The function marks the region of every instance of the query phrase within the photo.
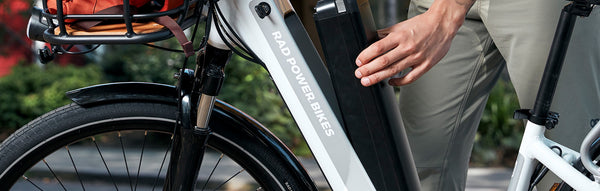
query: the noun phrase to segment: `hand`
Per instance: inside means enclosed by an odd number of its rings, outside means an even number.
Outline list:
[[[451,42],[460,26],[464,21],[464,16],[474,1],[468,0],[468,4],[453,4],[447,5],[447,3],[455,3],[462,0],[437,0],[427,12],[400,23],[379,31],[378,32],[382,39],[376,42],[361,52],[357,58],[356,63],[359,67],[355,72],[355,76],[360,79],[363,86],[370,86],[395,75],[405,69],[413,68],[406,76],[389,80],[389,85],[399,86],[408,84],[413,82],[419,78],[441,60],[449,50]]]

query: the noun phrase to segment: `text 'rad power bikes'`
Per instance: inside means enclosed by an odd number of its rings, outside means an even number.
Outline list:
[[[142,44],[177,37],[187,57],[196,53],[196,67],[192,70],[183,66],[179,74],[177,86],[135,82],[103,84],[71,91],[66,94],[74,103],[57,109],[32,121],[10,136],[0,147],[0,190],[16,189],[17,185],[30,190],[157,190],[236,190],[228,185],[238,179],[250,183],[237,190],[316,190],[315,184],[296,157],[278,139],[257,121],[228,104],[216,99],[224,79],[224,70],[233,52],[267,69],[311,150],[332,190],[419,190],[419,181],[401,122],[392,88],[383,83],[365,89],[354,77],[354,60],[360,51],[377,38],[368,0],[323,0],[318,3],[314,15],[327,64],[320,57],[289,2],[285,0],[199,0],[165,1],[156,8],[146,12],[143,4],[128,0],[98,12],[72,13],[65,1],[43,1],[43,9],[34,9],[28,30],[30,38],[52,44],[52,50],[41,50],[41,58],[46,61],[56,53],[69,53],[69,46],[75,44],[98,46],[97,44]],[[600,190],[600,171],[594,160],[600,153],[596,140],[600,137],[600,125],[596,125],[584,140],[579,153],[544,138],[544,130],[558,120],[548,111],[576,16],[587,16],[599,1],[576,0],[568,3],[563,10],[535,107],[531,110],[518,110],[516,117],[529,119],[509,190],[530,190],[547,170],[535,170],[539,163],[565,181],[556,190]],[[193,35],[201,22],[204,26],[204,39],[199,47],[192,47],[180,28],[194,28]],[[81,20],[92,25],[80,26]]]

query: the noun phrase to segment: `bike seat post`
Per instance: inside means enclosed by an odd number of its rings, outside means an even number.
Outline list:
[[[553,128],[558,122],[556,118],[549,116],[551,103],[553,98],[564,61],[571,36],[577,16],[589,16],[593,6],[588,0],[576,0],[564,7],[561,13],[552,44],[549,55],[539,88],[534,107],[529,118],[529,120],[536,124],[545,126],[549,129]]]

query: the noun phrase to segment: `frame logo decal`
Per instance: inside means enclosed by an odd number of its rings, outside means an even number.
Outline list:
[[[296,81],[300,86],[305,99],[309,103],[313,113],[312,117],[316,118],[320,124],[321,127],[327,136],[331,136],[335,135],[335,131],[331,127],[329,120],[321,108],[320,102],[315,99],[315,95],[310,85],[307,81],[302,70],[296,63],[296,58],[291,53],[290,49],[286,46],[287,42],[283,40],[281,31],[276,31],[271,34],[276,43],[277,43],[281,53],[286,57],[286,62],[290,65],[289,69],[290,69],[292,73],[296,75],[295,77]]]

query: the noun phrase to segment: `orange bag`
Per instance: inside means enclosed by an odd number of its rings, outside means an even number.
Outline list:
[[[63,14],[67,15],[72,14],[93,14],[105,9],[119,5],[123,5],[123,0],[62,0]],[[57,0],[47,0],[48,9],[49,13],[53,14],[57,14]],[[130,0],[130,5],[136,7],[140,7],[152,0]]]

